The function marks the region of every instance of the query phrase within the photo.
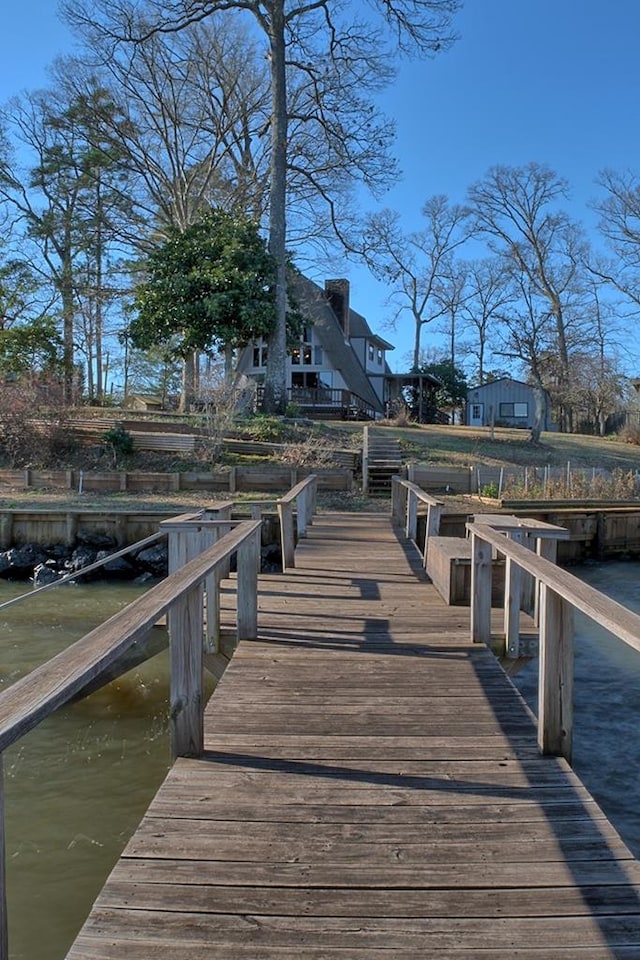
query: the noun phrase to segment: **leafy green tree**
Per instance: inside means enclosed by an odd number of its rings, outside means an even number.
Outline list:
[[[25,322],[15,324],[5,329],[0,326],[0,371],[15,375],[20,378],[31,379],[38,374],[61,374],[63,369],[62,359],[63,343],[54,320],[46,316]]]
[[[140,349],[161,346],[174,356],[185,357],[195,350],[211,352],[240,347],[253,338],[269,335],[276,321],[275,295],[275,263],[255,225],[249,221],[215,208],[182,232],[173,230],[168,240],[156,248],[145,263],[146,278],[135,290],[134,306],[137,316],[130,322],[128,332],[132,345]]]

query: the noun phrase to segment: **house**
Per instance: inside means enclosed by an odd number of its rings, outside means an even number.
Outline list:
[[[138,411],[162,411],[165,407],[162,398],[156,395],[136,394],[127,394],[122,403],[122,408]]]
[[[529,429],[534,428],[536,421],[536,392],[530,384],[505,377],[470,388],[467,393],[466,422],[467,426],[495,426],[518,427]],[[552,420],[550,400],[545,390],[544,395],[544,407],[541,420],[541,429],[545,431],[557,429]]]
[[[387,351],[394,350],[393,345],[374,333],[363,316],[350,308],[350,282],[345,279],[326,280],[324,289],[299,274],[294,281],[293,291],[300,311],[307,320],[287,359],[287,385],[290,400],[305,412],[320,415],[375,419],[383,416],[387,399],[389,369],[386,358]],[[237,371],[260,382],[264,379],[267,350],[266,341],[257,340],[244,349],[238,361]]]

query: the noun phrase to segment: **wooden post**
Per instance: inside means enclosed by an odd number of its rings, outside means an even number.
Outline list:
[[[293,519],[293,511],[291,501],[277,501],[277,507],[280,523],[281,545],[281,550],[283,571],[287,569],[295,566],[295,545]]]
[[[508,658],[518,658],[520,654],[519,636],[520,632],[520,611],[522,591],[522,568],[507,555],[505,563],[504,629],[505,633],[505,653]],[[522,533],[513,531],[508,534],[509,538],[516,542],[522,542]]]
[[[13,540],[13,514],[4,510],[0,517],[0,549],[7,550],[12,546]]]
[[[258,527],[252,536],[248,537],[237,550],[237,640],[257,640],[258,625],[257,610],[258,560],[260,545],[260,527]]]
[[[572,745],[574,660],[573,643],[573,607],[545,584],[541,584],[540,595],[540,652],[538,706],[538,746],[543,755],[562,756],[571,763]]]
[[[301,538],[306,536],[307,528],[308,513],[309,487],[304,487],[299,493],[296,498],[297,528],[297,537]]]
[[[3,756],[0,752],[0,960],[9,960],[8,937],[8,920],[6,886],[6,855],[5,832],[4,787],[3,762]]]
[[[405,533],[407,538],[415,542],[417,538],[417,509],[418,499],[414,491],[409,488],[408,493]]]
[[[539,556],[555,564],[557,563],[557,539],[538,538],[536,542],[536,551]],[[540,585],[536,580],[535,587],[533,610],[534,625],[539,626],[540,620]]]
[[[491,599],[492,577],[492,552],[489,544],[472,531],[471,536],[471,552],[472,556],[471,571],[471,638],[474,643],[482,643],[489,644],[491,639]]]
[[[199,757],[202,753],[204,744],[203,715],[203,589],[201,584],[173,603],[168,612],[168,619],[171,672],[170,687],[170,734],[172,759],[181,756]]]
[[[77,540],[78,522],[78,515],[74,512],[67,512],[65,520],[66,520],[65,527],[66,527],[65,542],[66,546],[75,546]]]
[[[431,536],[438,536],[439,532],[442,507],[442,503],[436,503],[428,502],[427,509],[427,514],[425,530],[425,536],[423,554],[423,565],[426,570],[427,565],[429,540]]]

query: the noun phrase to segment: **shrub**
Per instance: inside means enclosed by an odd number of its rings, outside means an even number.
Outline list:
[[[114,467],[120,459],[129,455],[133,452],[134,447],[133,438],[129,432],[125,430],[121,424],[115,424],[103,435],[103,439],[110,451],[113,459]]]

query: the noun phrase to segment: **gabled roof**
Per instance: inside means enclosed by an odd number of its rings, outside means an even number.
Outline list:
[[[376,410],[380,409],[381,403],[372,386],[364,369],[344,335],[337,318],[323,290],[312,281],[298,274],[294,282],[295,291],[300,309],[313,325],[314,333],[326,354],[332,368],[340,373],[349,389],[355,393]],[[373,335],[363,317],[350,310],[350,323],[354,321],[359,331],[369,331],[364,335],[373,340]],[[349,332],[354,336],[351,327]]]

